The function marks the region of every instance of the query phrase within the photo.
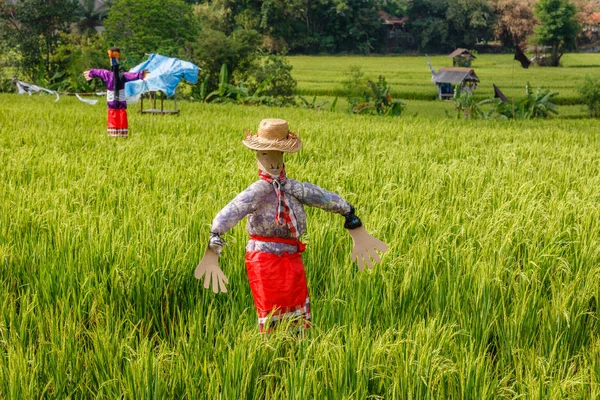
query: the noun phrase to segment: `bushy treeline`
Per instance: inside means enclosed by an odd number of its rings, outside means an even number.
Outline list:
[[[203,94],[219,87],[219,75],[223,65],[227,65],[230,83],[243,83],[252,92],[264,82],[265,68],[271,73],[289,73],[289,68],[281,60],[268,66],[261,64],[263,54],[378,53],[415,51],[448,52],[457,47],[470,48],[496,39],[507,47],[523,43],[533,35],[539,35],[539,44],[554,46],[557,39],[556,58],[566,49],[573,48],[576,34],[582,39],[593,30],[584,29],[592,12],[600,9],[599,0],[293,0],[214,0],[210,1],[174,0],[13,0],[0,2],[0,61],[11,68],[4,76],[17,73],[31,80],[65,90],[95,90],[80,75],[84,68],[106,66],[106,48],[115,45],[123,49],[125,66],[130,67],[145,59],[147,53],[159,53],[191,60],[202,67]],[[571,19],[568,33],[536,29],[540,24],[539,4],[545,4],[547,15],[565,15],[566,9]],[[294,84],[290,77],[279,82],[279,89],[275,78],[263,94],[275,94],[283,90],[283,97],[289,96]],[[382,17],[396,17],[394,26],[382,23]],[[564,26],[566,21],[548,21],[547,26]]]
[[[263,95],[284,102],[291,100],[296,83],[291,77],[291,68],[283,55],[284,48],[276,54],[269,54],[263,47],[263,35],[257,30],[227,23],[230,13],[219,4],[192,5],[182,0],[118,0],[101,2],[92,0],[15,0],[8,2],[0,2],[0,60],[2,64],[0,89],[15,90],[9,77],[17,76],[55,90],[72,91],[95,91],[103,86],[101,82],[86,82],[81,74],[86,68],[108,68],[107,48],[118,45],[122,50],[122,65],[127,69],[146,59],[149,52],[191,60],[202,68],[198,84],[189,94],[193,96],[210,93],[220,86],[219,73],[226,64],[229,83],[242,87],[247,93],[254,94],[260,86]]]

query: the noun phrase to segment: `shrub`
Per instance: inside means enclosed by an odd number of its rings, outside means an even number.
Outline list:
[[[233,77],[245,73],[254,68],[258,62],[259,55],[256,51],[260,44],[260,36],[256,31],[239,29],[228,35],[220,31],[203,28],[196,41],[187,48],[187,58],[202,68],[199,81],[204,81],[207,93],[215,90],[219,85],[219,76],[222,65],[227,64],[229,71],[228,82],[233,84]],[[201,97],[199,84],[193,92],[194,97]]]
[[[348,72],[344,73],[343,89],[349,104],[353,108],[363,101],[366,90],[367,80],[364,73],[358,65],[351,65]]]
[[[103,90],[104,84],[98,80],[86,81],[81,73],[88,68],[103,68],[108,69],[110,65],[106,52],[107,45],[103,36],[93,35],[89,36],[76,33],[64,34],[61,34],[61,42],[52,58],[53,62],[58,66],[59,73],[52,76],[47,80],[47,84],[53,89],[80,92],[86,92],[99,90]],[[123,68],[128,68],[125,64]]]
[[[0,93],[12,93],[16,91],[16,86],[14,82],[13,83],[11,78],[7,78],[1,75],[0,76]]]
[[[526,86],[526,97],[517,100],[513,103],[503,103],[501,102],[497,104],[496,111],[501,117],[509,119],[542,119],[546,118],[552,114],[558,114],[557,106],[551,101],[553,97],[558,96],[557,92],[550,93],[549,89],[543,90],[538,87],[533,94],[529,83]]]
[[[281,101],[271,96],[266,95],[265,91],[271,81],[272,77],[264,80],[257,88],[251,89],[243,82],[236,86],[229,83],[229,77],[227,65],[223,63],[219,76],[219,85],[217,89],[204,97],[204,102],[249,104],[256,105],[260,104],[275,106],[281,105]]]
[[[317,101],[317,96],[314,96],[311,102],[302,96],[298,96],[299,101],[300,99],[299,105],[301,108],[305,108],[312,109],[319,111],[324,110],[325,106],[329,104],[329,101]],[[335,111],[336,105],[337,105],[338,97],[335,97],[330,107],[329,106],[330,111]]]
[[[456,96],[454,100],[455,104],[455,108],[458,114],[458,118],[471,119],[488,119],[490,116],[490,114],[483,111],[481,107],[486,104],[491,103],[494,99],[487,99],[477,102],[474,99],[472,94],[468,91],[464,91],[457,96]]]
[[[588,107],[589,113],[590,118],[596,118],[600,117],[600,80],[587,76],[584,81],[579,87],[578,90],[581,95],[581,99],[584,104]]]
[[[352,111],[356,113],[365,113],[389,116],[398,116],[402,113],[405,103],[400,100],[393,100],[390,94],[390,87],[388,86],[384,76],[380,75],[377,82],[368,81],[368,84],[370,91],[365,93],[365,102],[357,105],[352,108]]]
[[[258,66],[249,72],[245,80],[248,84],[250,90],[254,91],[266,81],[270,80],[262,92],[264,95],[276,98],[284,104],[290,104],[294,102],[294,93],[298,82],[292,77],[291,72],[293,68],[284,55],[267,55]]]

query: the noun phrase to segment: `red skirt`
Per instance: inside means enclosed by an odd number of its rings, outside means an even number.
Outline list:
[[[246,267],[257,313],[260,332],[268,331],[276,326],[281,319],[288,318],[297,319],[304,327],[309,327],[311,318],[309,298],[305,270],[300,253],[284,254],[280,256],[269,253],[257,251],[246,252]]]
[[[111,136],[124,137],[128,137],[128,126],[127,113],[126,109],[108,109],[108,135]]]

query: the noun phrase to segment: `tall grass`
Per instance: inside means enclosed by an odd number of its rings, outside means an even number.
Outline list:
[[[50,97],[2,96],[0,123],[0,398],[226,398],[346,398],[467,399],[498,398],[600,398],[600,346],[598,313],[600,294],[600,140],[597,121],[433,121],[417,118],[386,119],[307,110],[183,104],[181,117],[154,117],[130,112],[131,138],[118,141],[105,136],[105,108],[88,106],[70,98],[55,104]],[[254,128],[262,117],[285,117],[304,142],[303,151],[287,158],[288,174],[340,193],[353,204],[369,230],[391,246],[375,270],[360,272],[350,261],[351,243],[340,217],[310,208],[305,259],[315,323],[306,340],[297,340],[281,330],[266,339],[259,334],[244,267],[245,223],[239,224],[225,237],[229,243],[220,262],[230,282],[228,295],[214,295],[193,278],[193,271],[204,250],[213,216],[236,194],[256,179],[255,155],[241,144],[244,128]]]

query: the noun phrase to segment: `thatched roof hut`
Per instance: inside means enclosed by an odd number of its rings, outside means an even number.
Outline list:
[[[440,68],[437,72],[433,72],[431,80],[438,88],[438,93],[440,100],[442,99],[454,97],[456,88],[459,87],[461,92],[466,91],[472,92],[477,86],[479,79],[472,68]]]
[[[472,54],[469,50],[462,48],[458,48],[446,57],[453,58],[453,67],[471,67],[472,60],[476,58],[474,54]]]

